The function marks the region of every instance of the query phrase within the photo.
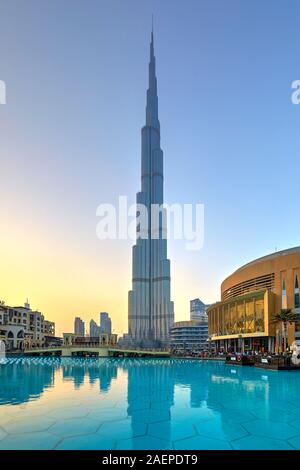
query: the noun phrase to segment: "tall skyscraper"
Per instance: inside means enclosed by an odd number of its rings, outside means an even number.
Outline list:
[[[76,316],[74,323],[74,333],[80,336],[84,336],[85,330],[85,325],[81,318],[77,317]]]
[[[106,333],[111,334],[112,332],[112,323],[108,313],[106,312],[101,312],[100,315],[100,332],[102,333]]]
[[[149,87],[147,91],[146,118],[146,124],[142,129],[141,162],[141,189],[136,198],[137,204],[142,204],[147,207],[148,217],[147,238],[143,238],[138,223],[137,227],[137,238],[132,255],[132,289],[129,293],[128,308],[129,335],[132,341],[141,345],[160,345],[168,342],[170,329],[174,321],[174,312],[173,303],[170,299],[170,262],[167,258],[167,241],[165,236],[166,228],[163,224],[162,213],[159,217],[159,222],[153,220],[151,209],[153,204],[163,205],[163,153],[160,146],[160,125],[158,117],[158,107],[157,84],[155,69],[153,30],[151,36],[149,72]]]

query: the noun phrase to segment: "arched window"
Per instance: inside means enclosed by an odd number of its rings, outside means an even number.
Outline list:
[[[22,338],[20,339],[24,338],[24,334],[23,330],[20,330],[17,335],[17,338]]]
[[[295,308],[299,308],[300,306],[300,299],[299,288],[298,277],[296,274],[295,278],[294,289],[294,300]]]
[[[12,331],[9,331],[8,334],[8,338],[14,338],[14,335]]]
[[[286,309],[287,307],[287,301],[286,286],[285,279],[283,279],[282,282],[282,309]]]

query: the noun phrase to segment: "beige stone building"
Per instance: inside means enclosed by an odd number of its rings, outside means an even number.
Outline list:
[[[41,312],[31,310],[30,305],[26,302],[24,306],[16,307],[8,306],[4,304],[0,304],[0,334],[1,338],[6,344],[7,350],[21,350],[32,347],[43,347],[49,338],[55,337],[55,323],[47,320]]]
[[[117,344],[117,334],[101,333],[97,337],[83,336],[78,335],[74,333],[63,333],[63,346],[93,346],[97,347],[116,346]]]

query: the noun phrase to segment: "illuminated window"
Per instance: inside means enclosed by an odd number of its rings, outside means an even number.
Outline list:
[[[256,299],[255,302],[255,330],[256,332],[260,332],[264,331],[264,300],[262,299]]]
[[[244,302],[238,302],[237,305],[237,312],[236,331],[238,333],[243,333],[245,329],[245,313]]]
[[[254,303],[253,299],[251,299],[246,301],[246,313],[245,311],[246,317],[246,327],[245,325],[246,331],[244,332],[248,333],[252,333],[255,331],[254,328]]]
[[[300,299],[299,290],[298,277],[296,274],[295,278],[294,293],[294,300],[295,308],[299,308],[300,306]]]
[[[282,308],[285,309],[287,308],[287,299],[286,288],[285,279],[283,279],[282,284]]]

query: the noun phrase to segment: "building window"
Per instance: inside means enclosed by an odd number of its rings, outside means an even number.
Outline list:
[[[294,300],[295,308],[299,308],[300,306],[300,299],[299,288],[298,277],[296,274],[295,278],[294,293]]]
[[[255,302],[255,331],[258,332],[263,332],[264,330],[264,300],[262,299],[256,299]]]
[[[247,333],[252,333],[255,331],[254,318],[255,317],[254,310],[255,312],[254,305],[255,305],[253,299],[249,299],[251,300],[247,300],[245,304],[245,322],[246,320],[245,331]]]
[[[287,307],[287,299],[286,288],[285,279],[283,279],[282,284],[282,309],[286,309]]]

